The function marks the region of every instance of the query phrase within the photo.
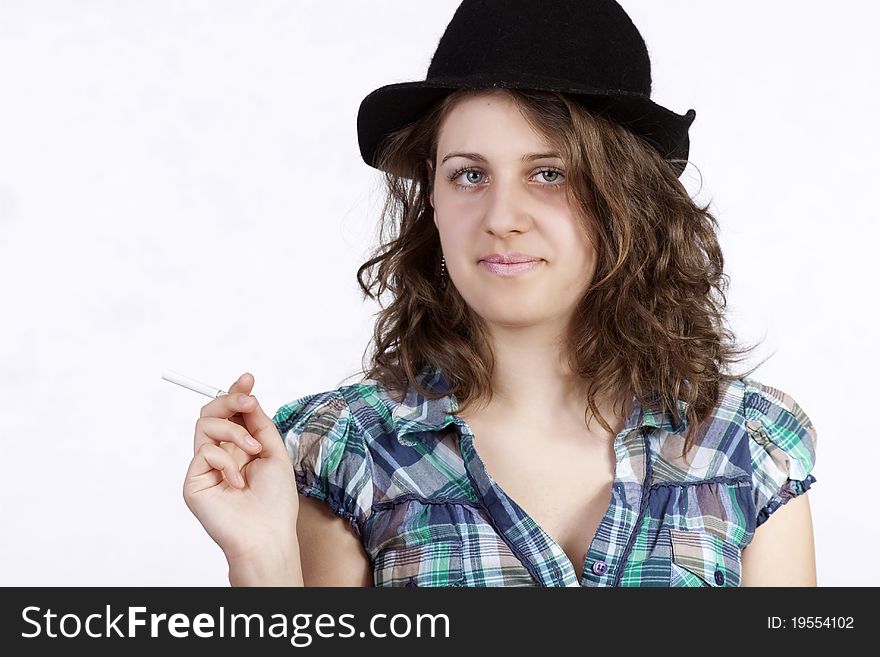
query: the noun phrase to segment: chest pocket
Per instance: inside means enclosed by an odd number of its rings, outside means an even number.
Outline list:
[[[400,535],[380,549],[375,558],[373,568],[375,586],[406,587],[439,587],[462,586],[464,577],[462,559],[462,539],[454,527],[450,525],[431,525],[421,530]]]
[[[739,547],[707,530],[686,530],[675,528],[669,528],[672,553],[672,562],[670,576],[670,586],[713,587],[739,587],[741,578],[741,552]]]

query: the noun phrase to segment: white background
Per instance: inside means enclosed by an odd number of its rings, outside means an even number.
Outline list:
[[[160,379],[170,368],[225,389],[245,370],[255,375],[255,393],[267,413],[304,394],[335,388],[360,367],[378,307],[362,301],[354,272],[367,255],[381,204],[380,175],[360,160],[355,120],[361,98],[384,84],[421,79],[458,1],[68,1],[0,0],[0,283],[3,301],[0,361],[0,585],[228,585],[225,558],[183,503],[181,491],[200,407],[209,399]],[[653,57],[653,100],[679,113],[696,108],[689,167],[682,179],[700,203],[712,199],[731,284],[729,322],[742,341],[764,340],[749,364],[776,352],[753,376],[790,393],[810,415],[819,432],[815,486],[811,491],[820,585],[878,585],[880,576],[864,557],[880,536],[872,511],[877,490],[878,441],[875,428],[877,208],[878,11],[870,2],[623,0]]]

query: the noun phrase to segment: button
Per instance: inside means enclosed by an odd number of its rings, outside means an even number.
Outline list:
[[[724,584],[724,575],[722,571],[720,570],[716,570],[714,576],[715,581],[719,586]]]
[[[599,575],[603,575],[608,569],[606,562],[600,560],[595,562],[594,562],[592,566],[592,570],[595,574]]]

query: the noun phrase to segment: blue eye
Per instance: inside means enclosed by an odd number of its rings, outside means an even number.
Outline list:
[[[449,180],[455,181],[464,174],[469,173],[475,173],[481,176],[486,176],[480,169],[473,167],[465,167],[457,170],[449,176]],[[564,174],[561,170],[551,167],[546,167],[533,174],[538,175],[551,174],[557,181],[561,175],[564,180]],[[474,189],[479,185],[473,184],[465,184],[455,183],[456,188],[468,191]],[[562,188],[563,182],[551,182],[547,183],[541,183],[541,187],[552,188]],[[471,180],[470,182],[479,182]]]

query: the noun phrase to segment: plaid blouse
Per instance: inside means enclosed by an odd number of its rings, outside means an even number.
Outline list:
[[[747,377],[726,386],[716,407],[701,428],[687,462],[681,460],[686,404],[680,401],[680,423],[659,408],[643,407],[636,399],[626,424],[615,439],[616,471],[608,507],[589,546],[581,573],[576,573],[562,548],[490,477],[474,447],[472,430],[455,413],[457,402],[452,394],[430,402],[411,387],[402,403],[397,403],[373,380],[304,396],[280,407],[273,418],[293,463],[298,492],[326,503],[338,516],[347,519],[371,560],[375,586],[740,586],[742,551],[752,539],[756,528],[784,503],[811,488],[817,434],[808,416],[789,394]],[[428,367],[419,374],[424,387],[433,391],[448,390],[441,369]]]

